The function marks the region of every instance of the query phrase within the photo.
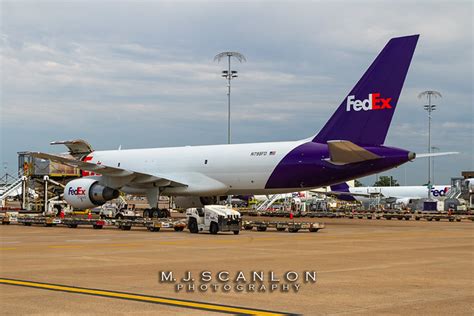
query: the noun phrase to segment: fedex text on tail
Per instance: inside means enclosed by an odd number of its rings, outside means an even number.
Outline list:
[[[349,95],[347,98],[346,111],[351,111],[352,108],[355,111],[362,111],[375,110],[392,109],[390,102],[392,98],[381,98],[379,93],[369,93],[368,99],[360,100],[356,100],[354,95]]]

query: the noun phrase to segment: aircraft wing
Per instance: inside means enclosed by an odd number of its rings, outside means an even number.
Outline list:
[[[115,178],[124,178],[128,179],[127,184],[134,185],[140,185],[153,183],[157,186],[171,186],[176,187],[183,186],[187,186],[187,184],[169,179],[164,176],[147,174],[145,173],[137,172],[120,168],[82,161],[62,156],[38,152],[30,152],[29,154],[34,157],[45,159],[89,171],[108,177]]]

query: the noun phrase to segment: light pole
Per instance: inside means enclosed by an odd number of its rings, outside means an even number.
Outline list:
[[[231,101],[230,97],[231,93],[231,80],[238,77],[237,71],[231,70],[231,58],[233,57],[240,62],[245,62],[246,60],[245,56],[237,52],[223,52],[218,54],[214,57],[214,61],[221,62],[219,61],[227,56],[228,62],[228,70],[222,71],[222,77],[226,78],[228,82],[227,86],[228,88],[227,97],[228,95],[228,144],[231,144]]]
[[[436,105],[432,104],[432,98],[442,97],[442,96],[439,92],[430,90],[429,90],[422,92],[418,95],[418,99],[419,98],[427,97],[428,101],[428,105],[424,105],[424,109],[428,112],[428,152],[431,153],[431,124],[432,114],[431,114],[435,109],[436,111]],[[428,198],[431,198],[431,188],[432,184],[431,177],[431,157],[428,157]]]
[[[219,61],[227,56],[228,62],[228,69],[223,71],[222,72],[222,77],[228,80],[227,86],[228,88],[227,96],[228,98],[228,120],[227,129],[228,134],[227,136],[228,140],[228,144],[231,144],[231,86],[231,80],[238,77],[237,71],[231,70],[231,58],[233,57],[240,62],[245,62],[246,60],[245,56],[238,52],[232,52],[228,51],[226,52],[222,52],[218,54],[214,57],[214,61],[221,62]],[[228,204],[232,206],[231,199],[232,199],[231,195],[228,195]]]
[[[433,186],[436,183],[435,178],[435,157],[432,157],[432,176]],[[440,150],[439,148],[435,146],[431,146],[431,152],[439,151]]]

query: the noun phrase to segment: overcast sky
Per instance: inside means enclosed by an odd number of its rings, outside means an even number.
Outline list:
[[[17,152],[27,150],[56,152],[63,149],[49,147],[49,141],[80,138],[88,140],[95,149],[158,147],[225,143],[227,130],[226,82],[219,75],[226,65],[213,62],[213,56],[222,51],[238,51],[246,56],[248,62],[234,65],[240,76],[233,83],[233,143],[303,139],[317,133],[386,43],[391,37],[415,34],[421,35],[385,144],[419,152],[427,152],[427,114],[422,107],[425,101],[416,98],[419,92],[429,89],[441,92],[444,98],[435,101],[439,108],[433,115],[432,144],[444,151],[460,151],[461,155],[436,158],[435,183],[444,184],[464,170],[474,170],[473,145],[473,1],[418,2],[350,1],[219,1],[149,1],[1,1],[1,165],[13,173],[17,167]],[[427,177],[427,160],[421,159],[385,173],[397,178],[401,184],[424,184]],[[364,184],[373,184],[374,176],[363,179]]]

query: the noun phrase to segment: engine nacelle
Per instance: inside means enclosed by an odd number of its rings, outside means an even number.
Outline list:
[[[80,209],[84,209],[96,207],[101,205],[108,201],[118,197],[119,195],[119,191],[115,189],[104,186],[98,183],[97,179],[85,178],[72,180],[64,187],[64,198],[67,202],[69,204],[75,208]]]

